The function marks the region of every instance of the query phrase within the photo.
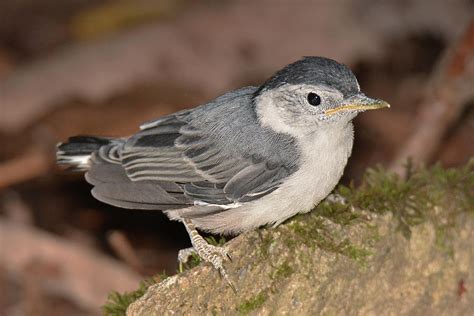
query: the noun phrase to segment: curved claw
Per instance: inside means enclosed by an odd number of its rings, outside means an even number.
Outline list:
[[[188,219],[184,219],[183,222],[190,236],[192,245],[195,252],[202,260],[208,262],[212,264],[214,268],[218,270],[222,278],[224,278],[230,287],[236,292],[236,288],[230,279],[224,268],[223,263],[224,260],[228,260],[231,261],[232,259],[228,251],[225,247],[222,247],[211,245],[201,236],[199,234],[194,225],[192,221]],[[179,257],[184,257],[185,254],[189,254],[188,250],[183,250]]]
[[[235,286],[231,280],[227,273],[223,267],[220,267],[218,270],[221,277],[226,281],[229,286],[233,291],[236,295],[237,294],[237,290]]]
[[[216,247],[216,249],[220,254],[223,258],[229,261],[232,261],[232,258],[229,252],[226,248],[220,247]]]

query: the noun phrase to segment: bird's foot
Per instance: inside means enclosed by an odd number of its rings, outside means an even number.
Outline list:
[[[190,247],[183,249],[179,250],[178,255],[178,261],[180,265],[179,272],[183,272],[184,268],[183,265],[188,263],[195,256],[197,256],[205,261],[198,253],[194,247]],[[225,248],[215,246],[211,245],[208,244],[209,247],[214,247],[216,250],[221,256],[223,258],[227,260],[231,260],[230,254],[228,252]]]
[[[203,261],[211,263],[215,269],[217,269],[222,278],[226,280],[230,287],[236,292],[236,289],[232,282],[223,265],[224,261],[230,261],[231,257],[228,251],[225,247],[222,247],[211,245],[195,230],[193,226],[188,223],[185,223],[189,233],[193,247],[181,250],[178,254],[178,260],[180,263],[180,271],[182,268],[182,264],[188,262],[191,257],[196,253]]]
[[[222,263],[226,260],[232,260],[228,252],[224,247],[220,247],[208,244],[201,236],[198,236],[202,238],[196,238],[193,243],[195,251],[201,259],[212,264],[214,268],[218,270],[221,276],[231,287],[235,292],[235,288],[228,275]]]

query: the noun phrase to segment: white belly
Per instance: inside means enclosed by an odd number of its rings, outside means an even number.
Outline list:
[[[246,227],[242,230],[251,229],[266,224],[273,223],[278,224],[298,213],[309,212],[332,191],[340,180],[352,150],[353,140],[353,124],[348,124],[344,128],[331,130],[301,140],[299,146],[301,150],[301,167],[282,184],[279,189],[260,199],[249,203],[242,208],[246,214],[241,214],[240,226]]]

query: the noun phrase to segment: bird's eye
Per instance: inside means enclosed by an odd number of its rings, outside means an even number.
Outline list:
[[[319,95],[313,92],[310,92],[307,96],[308,103],[311,105],[316,106],[320,105],[321,101],[321,99]]]

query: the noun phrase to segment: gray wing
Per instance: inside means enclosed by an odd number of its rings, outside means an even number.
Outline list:
[[[85,175],[87,181],[95,186],[92,191],[93,196],[99,200],[112,205],[124,208],[151,210],[161,210],[182,208],[187,206],[191,206],[192,202],[185,196],[182,186],[176,183],[164,181],[132,181],[126,174],[124,169],[117,160],[109,159],[112,157],[103,155],[111,152],[102,150],[93,154],[90,168]]]
[[[194,109],[177,113],[144,125],[143,130],[130,138],[120,150],[120,161],[128,177],[137,184],[144,181],[173,183],[183,188],[183,195],[193,201],[200,201],[212,204],[225,204],[249,201],[269,193],[278,188],[282,181],[297,169],[298,150],[293,139],[289,136],[275,133],[259,126],[253,107],[252,95],[256,88],[245,88],[220,97],[208,104]]]

